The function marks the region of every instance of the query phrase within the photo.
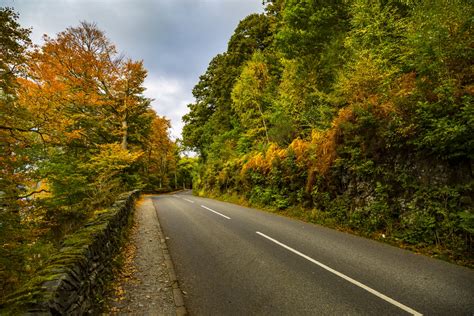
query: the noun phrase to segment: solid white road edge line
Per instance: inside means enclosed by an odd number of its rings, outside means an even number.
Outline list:
[[[201,207],[214,213],[223,217],[227,219],[231,219],[231,218],[218,212],[207,207],[203,205],[201,205]]]
[[[186,198],[181,198],[184,200],[191,203],[195,203],[195,202]]]
[[[262,233],[257,231],[256,233],[261,236],[292,252],[319,266],[324,269],[346,280],[355,285],[388,302],[413,315],[421,316],[422,314],[397,301],[357,281],[335,270],[300,252]]]

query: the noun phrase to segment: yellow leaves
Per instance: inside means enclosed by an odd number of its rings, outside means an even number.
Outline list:
[[[221,185],[227,185],[227,182],[233,177],[236,167],[240,166],[240,161],[237,159],[227,161],[224,165],[224,166],[219,172],[217,176],[217,179]]]
[[[292,150],[296,157],[297,162],[300,164],[307,164],[308,162],[308,153],[310,149],[310,143],[307,142],[299,138],[295,138],[289,146],[288,148]]]
[[[313,132],[312,142],[315,146],[316,155],[313,168],[319,173],[323,175],[328,171],[334,161],[336,157],[336,144],[338,127],[334,126],[327,131],[323,133],[319,132]]]
[[[404,74],[398,78],[395,82],[395,86],[392,90],[392,94],[397,97],[406,97],[412,95],[416,88],[416,73],[414,72],[410,72]]]
[[[35,191],[38,192],[34,194],[33,197],[36,198],[43,198],[50,197],[51,195],[50,190],[50,186],[47,180],[41,180],[36,184],[36,188]]]
[[[371,96],[378,93],[380,89],[382,89],[393,75],[396,69],[391,69],[388,65],[384,65],[382,60],[375,56],[370,51],[360,51],[358,58],[350,67],[350,71],[345,71],[343,75],[341,75],[338,81],[338,88],[348,101],[352,103],[362,102]]]
[[[244,67],[231,92],[232,102],[232,108],[238,116],[243,127],[247,128],[248,134],[251,138],[255,138],[259,135],[264,135],[268,143],[268,139],[265,114],[264,102],[263,102],[270,78],[267,66],[263,59],[263,55],[259,53],[255,53],[252,58]]]
[[[299,117],[305,108],[305,97],[313,93],[318,92],[316,88],[318,84],[315,72],[308,69],[301,69],[305,67],[295,60],[281,59],[281,62],[283,66],[282,78],[278,88],[279,99],[289,113],[296,118]]]
[[[94,171],[103,173],[102,172],[106,171],[111,172],[116,172],[124,169],[132,164],[136,161],[143,155],[143,151],[133,152],[129,151],[122,148],[120,144],[115,143],[109,144],[99,145],[99,151],[96,155],[91,158],[89,162],[82,165],[85,168],[90,168]]]
[[[279,148],[277,144],[271,143],[264,156],[261,152],[251,155],[247,162],[243,164],[242,171],[240,172],[245,173],[249,170],[253,170],[265,174],[269,172],[274,164],[279,162],[287,157],[287,149],[283,149]]]
[[[343,123],[352,121],[354,118],[354,113],[352,107],[346,107],[339,110],[338,114],[332,122],[332,124],[331,124],[333,128],[337,128]]]
[[[77,139],[81,139],[83,137],[84,131],[83,129],[78,129],[70,132],[64,132],[64,136],[65,136],[68,142],[70,142]]]
[[[284,149],[280,149],[278,145],[272,142],[266,152],[265,159],[270,162],[274,161],[276,159],[284,159],[286,155],[286,150]]]
[[[251,171],[264,175],[268,174],[282,162],[286,159],[295,159],[298,167],[308,171],[307,188],[311,188],[316,174],[325,175],[333,164],[337,156],[336,150],[340,125],[353,117],[353,113],[351,109],[347,108],[341,110],[333,123],[332,127],[326,131],[316,130],[312,130],[312,135],[310,140],[305,140],[298,138],[294,139],[290,145],[286,148],[280,148],[275,144],[270,144],[265,153],[257,152],[252,153],[246,160],[241,162],[241,176],[245,177],[248,172]]]
[[[252,153],[245,161],[241,161],[241,176],[243,177],[251,171],[264,175],[268,175],[272,169],[276,168],[287,159],[295,159],[298,167],[303,170],[306,169],[308,173],[307,184],[307,190],[311,190],[316,174],[325,175],[333,164],[338,155],[336,151],[338,134],[340,131],[340,124],[352,118],[352,112],[349,108],[341,110],[332,127],[325,131],[313,130],[311,140],[305,140],[297,138],[286,148],[280,148],[275,144],[271,144],[268,148],[265,153],[257,152]]]
[[[270,169],[270,167],[264,157],[262,153],[256,153],[255,155],[251,156],[249,160],[243,165],[242,169],[242,173],[244,174],[249,170],[253,170],[258,171],[264,174],[266,174]]]
[[[83,144],[92,145],[106,142],[115,142],[119,137],[128,138],[127,121],[131,116],[143,114],[149,106],[148,100],[142,94],[144,90],[143,83],[147,73],[141,61],[124,60],[116,52],[115,48],[95,25],[83,22],[79,27],[70,28],[53,38],[46,37],[44,45],[30,53],[27,67],[29,79],[20,79],[19,101],[32,115],[31,125],[53,138],[45,141],[66,145],[70,142],[81,139]],[[105,140],[104,133],[109,135]]]
[[[332,126],[327,130],[323,131],[319,130],[313,130],[312,132],[310,144],[306,143],[296,146],[298,144],[303,141],[295,143],[295,148],[299,148],[295,152],[299,152],[302,156],[310,150],[313,154],[308,156],[308,167],[310,171],[308,181],[311,181],[314,176],[312,173],[316,172],[322,175],[326,174],[334,162],[337,157],[336,149],[338,144],[339,138],[341,131],[341,127],[344,123],[349,122],[355,117],[351,107],[345,107],[338,112],[338,114],[332,122]]]
[[[159,116],[151,109],[148,114],[152,117],[151,129],[147,140],[145,149],[146,153],[142,158],[147,166],[149,173],[158,176],[165,181],[161,184],[165,186],[169,179],[165,176],[172,170],[176,170],[176,162],[177,158],[176,154],[177,150],[177,146],[169,137],[169,131],[170,123],[168,119]]]

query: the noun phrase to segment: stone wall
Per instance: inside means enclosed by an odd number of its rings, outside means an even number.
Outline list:
[[[81,315],[97,311],[97,298],[101,296],[104,288],[104,284],[111,270],[111,260],[118,252],[122,235],[134,208],[136,198],[139,196],[139,191],[133,191],[120,196],[112,206],[99,214],[82,228],[73,234],[67,237],[58,253],[51,257],[44,269],[39,272],[37,276],[11,297],[0,311],[0,314],[62,315]]]

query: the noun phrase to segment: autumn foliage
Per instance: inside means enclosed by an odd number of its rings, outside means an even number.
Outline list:
[[[472,161],[474,157],[472,19],[474,7],[469,1],[334,1],[264,0],[265,13],[251,15],[240,22],[230,40],[226,52],[215,57],[193,91],[196,101],[189,105],[190,111],[184,118],[183,143],[200,154],[201,164],[196,182],[200,194],[243,199],[251,204],[289,213],[303,219],[386,240],[392,243],[423,249],[429,253],[473,264],[474,224]]]
[[[0,12],[1,51],[0,120],[1,155],[0,160],[0,241],[0,297],[4,297],[35,273],[61,244],[64,236],[72,233],[97,212],[110,205],[120,193],[134,189],[165,190],[171,188],[177,166],[177,147],[168,135],[169,121],[155,113],[150,106],[151,100],[144,96],[144,83],[147,73],[142,62],[125,59],[100,29],[96,25],[84,22],[76,27],[71,27],[53,37],[45,36],[43,46],[31,47],[29,39],[29,30],[22,29],[16,21],[18,17],[12,9],[2,8]]]

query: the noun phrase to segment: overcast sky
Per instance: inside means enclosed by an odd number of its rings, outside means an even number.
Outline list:
[[[13,7],[20,15],[20,22],[23,27],[33,27],[32,38],[34,43],[41,44],[43,33],[53,37],[70,26],[77,26],[80,21],[96,22],[98,26],[117,47],[120,52],[135,60],[143,60],[149,75],[145,83],[147,90],[146,95],[154,99],[153,108],[161,115],[168,117],[172,123],[171,134],[173,138],[180,137],[183,124],[181,118],[187,111],[187,104],[193,102],[191,91],[213,56],[226,50],[228,41],[239,21],[251,13],[262,12],[262,0],[0,0],[0,6]]]

